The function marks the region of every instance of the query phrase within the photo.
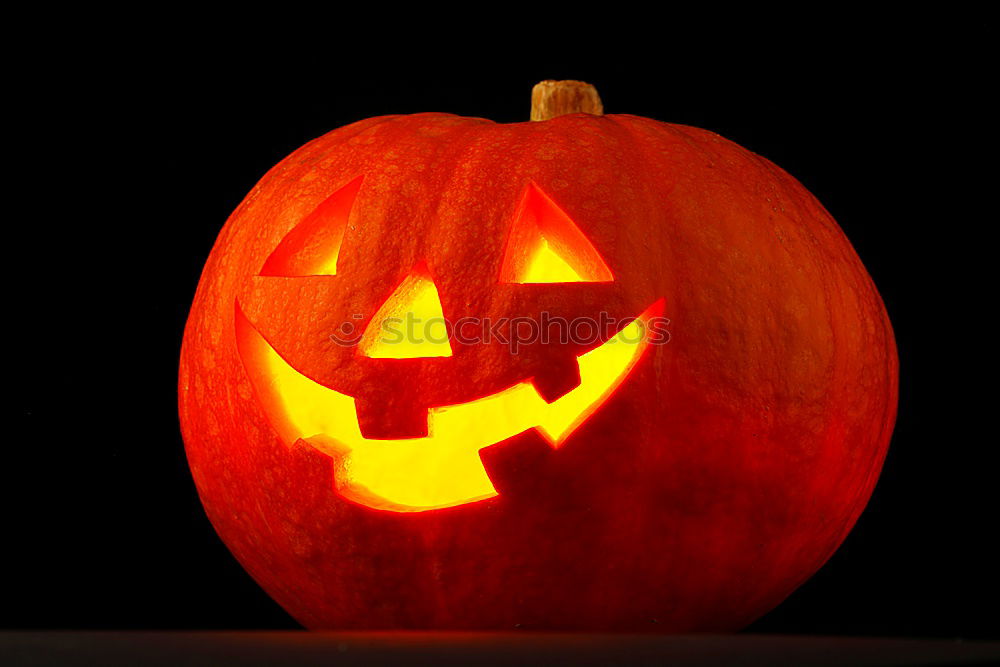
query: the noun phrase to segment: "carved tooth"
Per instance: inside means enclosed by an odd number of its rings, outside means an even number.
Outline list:
[[[371,401],[361,398],[355,398],[355,407],[360,431],[364,438],[376,440],[390,440],[426,437],[428,433],[428,409],[408,400],[394,400],[394,396],[382,401]]]
[[[549,363],[542,373],[531,380],[533,386],[546,403],[553,402],[580,385],[581,379],[578,358],[573,356],[567,356],[558,358]]]

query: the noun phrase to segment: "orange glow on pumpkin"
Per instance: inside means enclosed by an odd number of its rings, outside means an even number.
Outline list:
[[[335,459],[335,484],[339,493],[355,502],[379,509],[406,512],[436,509],[477,501],[498,495],[480,459],[479,450],[534,428],[554,447],[559,447],[587,418],[605,402],[638,362],[648,345],[646,338],[649,320],[662,312],[661,299],[602,345],[578,357],[581,384],[553,402],[546,403],[528,380],[474,402],[430,408],[427,437],[392,440],[366,439],[360,433],[354,398],[316,383],[291,367],[252,326],[237,305],[236,324],[238,348],[258,399],[282,440],[289,446],[300,439]]]
[[[203,270],[185,329],[178,379],[179,416],[192,476],[212,525],[233,553],[275,601],[309,629],[496,631],[519,624],[529,631],[648,632],[711,632],[733,632],[783,599],[826,561],[847,535],[873,490],[890,442],[898,392],[898,362],[891,325],[877,290],[848,240],[822,205],[786,171],[713,133],[630,115],[564,114],[585,84],[544,81],[539,122],[504,123],[437,112],[361,119],[303,145],[269,172],[228,219]],[[430,267],[445,316],[479,319],[475,334],[527,332],[493,325],[503,318],[554,316],[570,324],[567,345],[555,324],[514,352],[495,339],[473,348],[460,328],[450,358],[372,359],[341,343],[358,337],[420,260]],[[602,337],[589,345],[574,321],[640,313],[652,303],[668,303],[674,322],[651,318],[647,345],[605,343],[621,328],[591,327]],[[399,299],[400,310],[417,310],[423,299]]]

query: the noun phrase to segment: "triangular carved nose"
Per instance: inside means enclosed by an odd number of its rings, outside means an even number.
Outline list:
[[[438,291],[425,264],[421,263],[413,268],[410,273],[381,306],[373,317],[360,340],[358,348],[359,354],[372,358],[406,359],[453,356]]]

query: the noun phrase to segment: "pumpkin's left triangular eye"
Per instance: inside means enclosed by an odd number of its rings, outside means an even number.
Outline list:
[[[264,276],[302,276],[335,275],[341,246],[351,210],[358,193],[363,177],[357,177],[331,195],[287,234],[268,258],[260,272]]]
[[[501,271],[500,282],[527,284],[583,282],[612,282],[614,278],[600,254],[570,217],[534,183],[530,182],[517,209],[508,240]]]

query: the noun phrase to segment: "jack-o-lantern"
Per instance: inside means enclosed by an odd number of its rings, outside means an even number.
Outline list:
[[[335,130],[296,151],[270,171],[229,218],[205,267],[186,329],[180,368],[180,416],[191,469],[208,516],[237,559],[284,608],[309,628],[577,629],[685,631],[737,629],[779,602],[832,555],[861,512],[878,476],[895,417],[897,364],[892,332],[877,290],[835,221],[798,182],[769,162],[710,132],[626,115],[603,115],[594,89],[571,81],[536,86],[532,122],[507,124],[437,113],[372,118]]]

